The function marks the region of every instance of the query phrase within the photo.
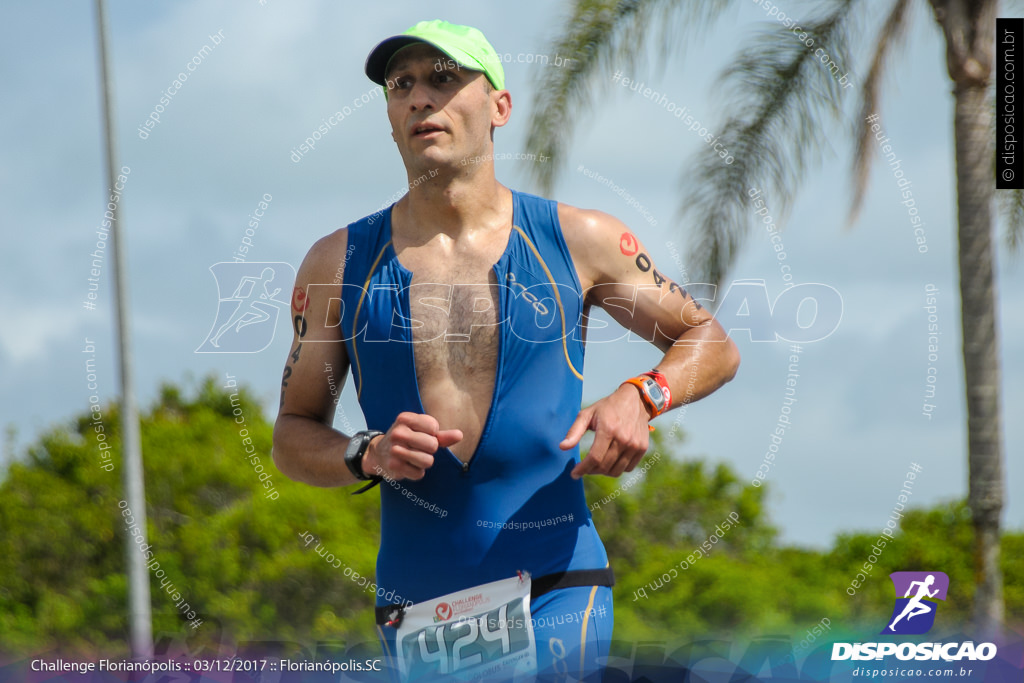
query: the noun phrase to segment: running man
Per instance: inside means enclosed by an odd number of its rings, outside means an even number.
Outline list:
[[[917,581],[911,582],[903,598],[909,597],[915,586],[919,587],[917,593],[906,605],[902,611],[892,622],[887,629],[894,632],[894,627],[905,615],[908,621],[914,616],[930,613],[934,608],[932,605],[923,602],[922,598],[926,597],[931,598],[940,592],[937,587],[934,592],[927,589],[936,582],[934,575],[929,574],[924,581]]]
[[[511,117],[512,101],[497,54],[483,35],[474,28],[425,21],[376,45],[365,63],[368,78],[386,88],[387,115],[411,188],[398,202],[316,241],[299,269],[293,301],[294,340],[284,374],[280,412],[274,430],[274,462],[288,478],[327,488],[381,480],[381,542],[376,569],[378,632],[387,660],[411,679],[424,670],[450,675],[473,666],[494,680],[510,680],[514,671],[575,678],[596,670],[608,652],[612,631],[611,568],[584,498],[582,475],[619,476],[634,469],[648,449],[651,417],[708,395],[735,376],[740,354],[723,329],[687,292],[656,269],[649,251],[622,221],[598,211],[581,209],[506,188],[495,179],[493,133]],[[584,345],[589,310],[603,307],[617,323],[663,350],[664,358],[649,372],[607,379],[613,392],[581,411]],[[332,429],[335,405],[323,373],[326,363],[351,375],[369,430],[349,436]],[[587,457],[580,460],[578,443],[588,430],[595,436]],[[342,286],[330,285],[340,264],[344,266]],[[624,368],[631,366],[627,341],[621,341]]]

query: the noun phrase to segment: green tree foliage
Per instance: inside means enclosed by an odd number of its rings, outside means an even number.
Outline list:
[[[348,491],[319,489],[290,482],[274,468],[270,455],[272,425],[264,420],[258,402],[243,388],[234,398],[211,377],[186,401],[176,387],[164,386],[159,402],[142,418],[149,543],[166,576],[205,622],[194,631],[151,571],[150,578],[155,633],[187,634],[191,640],[215,647],[223,632],[233,641],[286,640],[301,643],[342,639],[365,641],[373,639],[372,595],[344,571],[372,577],[378,541],[379,501],[373,494],[349,501]],[[44,435],[20,462],[12,464],[0,488],[0,648],[16,654],[59,646],[67,652],[127,654],[126,583],[123,573],[123,535],[126,527],[118,503],[122,498],[116,409],[109,406],[102,411],[104,432],[113,442],[115,470],[101,470],[94,424],[84,415],[70,428],[57,428]],[[342,568],[333,567],[299,536],[307,532],[319,538],[319,546],[334,553]],[[270,500],[255,466],[268,473],[278,497]],[[251,438],[258,461],[251,460],[242,439]]]
[[[776,548],[776,531],[769,523],[763,508],[765,490],[740,481],[735,472],[722,463],[712,467],[703,461],[677,461],[670,457],[665,444],[655,431],[656,444],[648,457],[649,469],[638,483],[592,478],[586,481],[595,521],[609,550],[616,573],[616,637],[631,640],[696,636],[713,632],[792,632],[802,622],[815,623],[824,616],[842,611],[842,598],[825,590],[805,590],[809,585],[825,587],[825,564],[819,552]],[[600,501],[615,495],[616,486],[625,490],[606,507]]]
[[[155,633],[186,637],[192,648],[253,641],[286,641],[307,647],[321,641],[373,642],[372,593],[355,576],[372,577],[379,537],[379,498],[374,492],[352,499],[348,490],[321,489],[287,481],[273,466],[270,455],[272,425],[264,421],[259,404],[246,389],[226,390],[210,377],[187,398],[168,385],[142,420],[149,542],[167,578],[205,622],[194,631],[159,580],[150,574]],[[590,476],[584,481],[594,518],[615,570],[616,640],[695,638],[712,633],[745,636],[776,633],[795,636],[827,617],[835,629],[875,629],[889,614],[893,597],[889,571],[936,569],[950,574],[950,596],[942,608],[946,624],[966,621],[973,586],[970,515],[963,502],[907,512],[895,537],[878,556],[868,580],[851,597],[846,591],[873,551],[879,531],[842,534],[828,553],[780,546],[764,509],[765,487],[753,488],[726,465],[674,459],[678,444],[657,433],[643,471],[617,479]],[[0,490],[0,649],[14,656],[56,648],[83,656],[127,655],[126,586],[123,570],[125,522],[118,504],[122,499],[116,409],[102,410],[103,433],[113,446],[115,470],[103,471],[94,423],[87,415],[45,434],[8,471]],[[1003,539],[1007,613],[1018,626],[1024,618],[1024,534],[1006,534]],[[268,474],[277,498],[261,482],[257,464]],[[258,462],[246,455],[244,438],[251,438]]]
[[[753,487],[724,464],[713,466],[702,460],[677,461],[666,454],[679,449],[655,432],[655,444],[646,459],[647,471],[634,479],[587,478],[586,485],[594,520],[606,544],[618,580],[615,588],[616,638],[640,640],[699,637],[713,632],[748,637],[766,634],[792,635],[797,643],[803,632],[825,618],[841,631],[852,633],[876,632],[891,613],[894,595],[889,572],[932,569],[948,573],[951,592],[942,608],[943,622],[950,631],[962,628],[968,621],[974,584],[971,556],[972,534],[970,512],[963,500],[929,509],[907,511],[892,539],[878,546],[887,513],[882,510],[877,531],[843,532],[828,553],[779,545],[763,507],[764,487]],[[1006,604],[1008,621],[1019,628],[1024,615],[1024,534],[1003,534],[1006,551],[1001,567],[1007,579]],[[711,536],[732,511],[738,515],[739,525],[722,532],[720,540]],[[860,572],[865,574],[856,589],[850,586]]]
[[[850,618],[868,623],[879,623],[890,615],[893,588],[887,574],[896,571],[936,569],[946,573],[950,580],[948,596],[942,607],[943,619],[960,625],[968,622],[974,587],[974,570],[970,560],[973,541],[970,511],[965,501],[956,501],[928,509],[908,510],[901,522],[901,532],[896,535],[896,540],[883,547],[878,546],[883,519],[879,523],[879,531],[840,535],[826,558],[829,565],[843,570],[845,584],[839,587],[845,591],[858,572],[866,572],[865,563],[879,549],[878,562],[871,571],[869,579],[848,602]],[[1023,533],[1004,533],[1002,542],[1006,551],[1001,559],[1001,568],[1006,579],[1004,596],[1008,623],[1019,629],[1024,618],[1024,537]]]

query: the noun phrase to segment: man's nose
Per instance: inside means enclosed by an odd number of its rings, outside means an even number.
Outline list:
[[[426,83],[418,82],[413,84],[409,97],[410,106],[413,111],[417,111],[422,109],[435,107],[433,89]]]

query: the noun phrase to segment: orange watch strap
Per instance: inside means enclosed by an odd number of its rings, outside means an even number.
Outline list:
[[[639,377],[634,377],[626,380],[623,384],[631,384],[638,388],[642,401],[650,410],[651,418],[656,417],[659,413],[656,407],[651,400],[644,389],[644,385],[643,380]],[[653,432],[655,429],[652,425],[648,425],[649,431]]]

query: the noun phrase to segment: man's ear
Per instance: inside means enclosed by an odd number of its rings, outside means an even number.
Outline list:
[[[506,125],[510,117],[512,108],[511,94],[506,90],[497,90],[492,93],[496,107],[494,115],[492,117],[492,126],[499,127]]]

